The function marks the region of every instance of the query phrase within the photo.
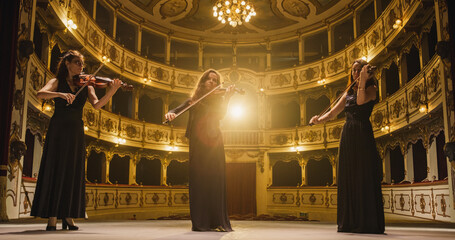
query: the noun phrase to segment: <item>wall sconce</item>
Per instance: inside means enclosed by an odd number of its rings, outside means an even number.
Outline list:
[[[387,124],[381,128],[382,133],[383,132],[385,132],[389,133],[390,132],[390,128],[389,124]]]
[[[114,139],[114,143],[116,143],[115,147],[118,147],[120,143],[121,144],[125,144],[126,142],[127,141],[123,138],[119,137],[115,137]]]
[[[110,58],[109,58],[105,55],[102,57],[103,63],[109,63],[111,61]]]
[[[421,103],[423,104],[420,104],[419,108],[419,112],[422,113],[426,113],[424,114],[428,113],[428,108],[426,103]]]
[[[84,132],[87,132],[89,129],[89,127],[85,125],[84,126]]]
[[[175,147],[173,143],[170,144],[172,145],[167,146],[166,150],[167,149],[171,154],[172,152],[173,151],[177,151],[178,149],[178,148],[176,145]]]
[[[393,26],[394,29],[398,29],[402,24],[402,20],[400,19],[396,19],[395,24]]]

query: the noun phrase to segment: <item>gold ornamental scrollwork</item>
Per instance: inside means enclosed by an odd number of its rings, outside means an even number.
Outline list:
[[[85,115],[86,119],[85,119],[86,121],[85,122],[90,126],[95,126],[96,122],[96,116],[95,112],[91,109],[90,109],[88,110],[87,110]]]
[[[37,67],[35,67],[33,72],[32,73],[30,77],[31,84],[34,90],[37,91],[43,87],[44,85],[44,78],[39,72]]]
[[[431,93],[436,92],[438,89],[440,85],[440,82],[439,73],[438,69],[434,68],[428,78],[428,84],[427,82],[428,88],[428,92]]]
[[[339,139],[341,135],[342,130],[342,126],[336,126],[331,129],[330,130],[330,137],[334,139]]]
[[[291,80],[291,78],[289,74],[284,74],[286,75],[281,74],[280,75],[274,76],[272,76],[271,82],[271,86],[276,86],[283,87],[281,86],[286,85],[290,84]]]
[[[278,134],[276,135],[272,135],[271,138],[271,144],[282,145],[289,143],[292,139],[292,135],[288,134]]]
[[[321,135],[320,131],[316,131],[311,130],[301,133],[301,138],[302,142],[313,142],[320,141],[321,139]]]
[[[318,72],[319,71],[315,71],[315,69],[318,70],[317,66],[316,68],[309,68],[300,72],[300,77],[301,81],[306,80],[306,81],[310,81],[316,77]]]
[[[380,128],[383,124],[384,120],[384,115],[382,111],[376,111],[373,115],[373,121],[374,125],[376,128]]]

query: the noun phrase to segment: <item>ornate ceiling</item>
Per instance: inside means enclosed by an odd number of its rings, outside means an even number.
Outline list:
[[[263,40],[266,38],[274,39],[287,38],[295,35],[299,32],[308,32],[325,26],[329,23],[335,21],[340,18],[345,14],[352,12],[353,6],[358,5],[366,1],[352,0],[250,0],[258,14],[250,20],[250,22],[234,28],[227,24],[220,23],[213,15],[213,7],[216,0],[111,0],[111,2],[116,2],[124,9],[156,27],[162,31],[171,31],[176,37],[211,40],[219,41],[221,38],[225,41],[253,42]]]

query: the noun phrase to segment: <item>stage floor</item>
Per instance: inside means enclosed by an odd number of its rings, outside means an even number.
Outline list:
[[[48,240],[59,239],[82,239],[86,240],[95,239],[147,239],[170,240],[225,240],[229,239],[262,240],[279,240],[302,239],[314,240],[353,239],[391,239],[416,240],[455,239],[455,224],[434,222],[435,221],[418,220],[407,218],[393,217],[393,220],[389,217],[386,226],[386,234],[382,235],[364,234],[336,233],[336,223],[328,223],[308,221],[232,221],[232,226],[235,231],[227,233],[213,232],[192,232],[190,220],[135,220],[113,221],[100,221],[80,220],[76,223],[80,227],[80,231],[65,231],[45,232],[46,221],[34,219],[16,220],[0,224],[0,239],[44,239]],[[60,222],[57,227],[61,228]]]

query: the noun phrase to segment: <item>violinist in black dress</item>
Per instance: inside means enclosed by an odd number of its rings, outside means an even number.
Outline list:
[[[232,231],[227,211],[226,196],[225,163],[225,156],[223,140],[219,125],[220,120],[224,117],[229,100],[234,92],[232,86],[226,90],[224,96],[221,94],[210,95],[190,108],[188,124],[187,125],[186,136],[189,140],[189,185],[190,213],[193,231]],[[176,108],[169,111],[165,116],[167,120],[172,121],[178,113],[211,90],[220,85],[220,74],[214,70],[208,70],[201,77],[192,96],[182,104]]]
[[[314,116],[309,122],[313,124],[323,123],[335,117],[344,109],[346,113],[346,121],[342,131],[339,148],[337,202],[337,216],[338,232],[369,233],[380,234],[384,233],[385,227],[381,186],[382,176],[382,162],[378,153],[373,133],[372,126],[369,119],[376,99],[377,84],[373,76],[368,71],[370,67],[366,61],[359,59],[353,63],[349,80],[349,86],[352,80],[358,81],[345,93],[331,110],[322,116]]]
[[[121,85],[121,81],[116,79],[111,82],[110,87],[102,98],[98,99],[92,86],[87,86],[76,96],[78,89],[73,82],[73,76],[81,74],[84,64],[84,56],[76,50],[69,50],[60,60],[58,64],[56,78],[50,80],[37,94],[38,99],[53,99],[55,104],[55,111],[50,121],[45,140],[39,173],[30,216],[36,216],[49,219],[46,230],[51,231],[56,230],[57,219],[62,219],[62,229],[79,230],[74,224],[73,218],[85,218],[85,156],[86,152],[85,145],[84,125],[82,119],[83,108],[87,98],[95,109],[99,109],[107,103]]]

